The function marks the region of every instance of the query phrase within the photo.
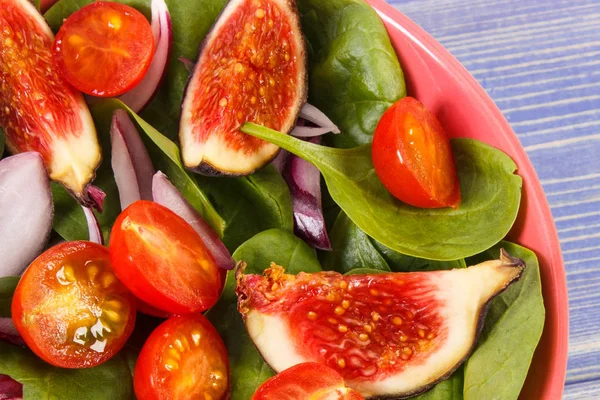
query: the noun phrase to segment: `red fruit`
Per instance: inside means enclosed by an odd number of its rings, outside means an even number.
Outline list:
[[[226,348],[216,330],[202,314],[184,316],[175,316],[170,318],[155,329],[144,345],[137,360],[134,375],[134,387],[137,398],[145,400],[165,400],[204,399],[221,400],[226,398],[229,385],[229,363]]]
[[[37,258],[26,270],[15,291],[12,303],[12,317],[17,329],[31,350],[48,363],[62,368],[84,368],[96,366],[108,360],[121,349],[132,332],[135,321],[135,301],[129,292],[117,279],[110,265],[108,249],[96,243],[79,241],[62,243],[49,249]]]
[[[398,101],[385,112],[376,129],[373,139],[372,154],[375,171],[386,188],[397,198],[406,203],[417,207],[428,208],[450,207],[457,208],[461,202],[460,185],[449,139],[436,117],[414,98],[407,97]]]
[[[341,375],[334,370],[322,364],[309,362],[307,363],[299,364],[285,370],[263,383],[253,395],[252,400],[364,400],[364,397],[359,393],[347,387]]]
[[[54,46],[54,55],[57,66],[65,79],[80,91],[97,97],[112,97],[120,95],[135,87],[142,79],[148,69],[154,53],[154,39],[150,24],[142,14],[130,6],[113,2],[96,1],[80,9],[68,17],[59,30]]]
[[[203,43],[199,58],[185,94],[182,110],[179,135],[182,147],[182,157],[186,167],[206,174],[247,175],[267,164],[280,149],[276,146],[240,132],[239,128],[245,122],[254,122],[287,134],[293,127],[299,111],[306,99],[306,51],[295,2],[287,0],[230,0]]]
[[[75,195],[82,203],[91,204],[87,191],[87,186],[94,176],[101,159],[101,154],[93,121],[82,95],[65,82],[58,72],[52,58],[53,34],[43,18],[28,0],[0,0],[0,127],[5,131],[8,150],[13,153],[36,151],[41,154],[52,179],[61,183]]]
[[[237,279],[238,307],[244,319],[250,336],[266,361],[274,370],[279,372],[302,362],[320,362],[334,369],[344,377],[346,384],[366,397],[371,396],[403,397],[423,391],[451,374],[469,354],[481,329],[488,301],[520,277],[525,264],[520,260],[512,258],[503,252],[500,259],[483,263],[466,269],[411,273],[390,273],[370,275],[344,275],[334,272],[285,274],[282,267],[276,266],[266,270],[264,275],[245,275],[239,271]]]
[[[136,297],[153,307],[171,314],[188,314],[202,312],[213,306],[218,299],[223,286],[224,275],[198,234],[186,221],[167,208],[151,201],[136,201],[121,213],[115,222],[111,234],[109,247],[111,261],[118,277],[131,291]]]

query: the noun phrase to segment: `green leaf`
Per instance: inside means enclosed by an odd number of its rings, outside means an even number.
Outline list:
[[[384,25],[374,9],[362,0],[298,0],[298,6],[300,11],[303,31],[308,41],[309,67],[309,101],[319,108],[335,122],[343,133],[339,135],[330,135],[329,139],[335,147],[348,148],[371,142],[374,130],[382,115],[394,102],[406,95],[405,83],[399,62]]]
[[[20,278],[16,276],[8,276],[0,278],[0,318],[6,318],[11,317],[11,308],[12,298]]]
[[[223,241],[230,251],[234,251],[240,245],[258,233],[269,229],[276,228],[293,231],[293,210],[288,186],[281,176],[272,165],[267,167],[247,177],[233,178],[220,178],[200,176],[195,176],[198,182],[225,221],[226,225]]]
[[[340,211],[329,236],[331,242],[332,250],[324,253],[322,259],[323,269],[328,270],[333,270],[343,273],[354,272],[356,268],[376,270],[387,272],[392,271],[385,260],[373,245],[366,234],[352,222],[344,212]]]
[[[371,237],[398,252],[416,257],[437,260],[454,260],[474,255],[494,245],[506,235],[515,221],[520,202],[522,178],[514,174],[516,166],[512,159],[500,150],[473,139],[453,139],[452,144],[461,185],[462,203],[458,209],[421,209],[404,204],[393,197],[385,188],[376,175],[372,162],[370,144],[352,149],[339,149],[316,145],[252,123],[242,125],[242,131],[275,144],[312,163],[321,171],[332,197],[353,222]]]
[[[392,271],[397,272],[413,272],[424,271],[445,270],[457,268],[466,268],[467,266],[464,259],[441,261],[431,260],[414,257],[399,253],[382,244],[371,238],[369,239],[374,247],[381,255],[387,263]]]
[[[245,326],[237,309],[237,297],[235,293],[235,271],[229,271],[223,293],[218,303],[206,315],[219,332],[228,350],[231,370],[231,400],[245,400],[250,399],[260,384],[275,374],[273,370],[267,365],[249,337]],[[248,264],[244,273],[262,273],[273,261],[285,267],[287,273],[295,274],[301,271],[308,272],[319,272],[321,269],[313,250],[308,245],[287,230],[273,229],[258,234],[243,244],[234,252],[233,256],[236,261],[244,261]]]
[[[414,400],[463,400],[463,368],[461,367],[449,378],[439,383],[431,389],[422,394],[412,398]],[[490,397],[489,399],[496,398],[494,397]]]
[[[380,274],[389,273],[390,271],[381,270],[381,269],[360,268],[356,268],[344,273],[344,275],[365,275]]]
[[[62,25],[65,19],[69,17],[73,13],[86,6],[94,2],[96,0],[61,0],[54,4],[44,15],[44,17],[52,30],[52,31],[56,33]],[[119,0],[114,2],[116,2],[128,5],[143,13],[149,20],[151,15],[150,10],[150,6],[151,0]]]
[[[133,386],[129,368],[125,358],[120,353],[105,363],[97,367],[85,369],[65,369],[52,366],[42,361],[28,349],[0,342],[0,374],[5,374],[23,384],[23,400],[38,400],[42,399],[53,400],[79,399],[83,398],[91,400],[130,400],[134,398]]]
[[[36,9],[39,11],[41,10],[41,1],[39,0],[33,0],[33,3]]]
[[[504,400],[517,399],[525,380],[535,350],[542,334],[545,317],[545,311],[542,294],[538,260],[536,256],[531,250],[512,243],[504,241],[481,254],[468,260],[469,265],[496,258],[502,247],[512,256],[525,260],[526,266],[521,279],[492,301],[477,348],[465,364],[464,393],[465,400],[500,398]]]

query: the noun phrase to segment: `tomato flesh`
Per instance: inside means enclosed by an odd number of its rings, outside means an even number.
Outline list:
[[[142,14],[133,8],[119,3],[97,1],[73,13],[62,25],[56,37],[54,48],[55,61],[64,78],[76,88],[85,93],[100,97],[112,97],[125,93],[140,82],[148,69],[154,53],[154,38],[150,24]]]
[[[364,400],[364,397],[356,391],[346,387],[344,380],[341,375],[334,370],[322,364],[318,363],[309,362],[297,365],[285,370],[263,383],[253,395],[252,400]]]
[[[79,241],[63,243],[51,248],[38,257],[28,268],[22,277],[16,289],[12,304],[12,317],[16,327],[26,343],[40,358],[53,365],[66,368],[83,368],[95,366],[107,360],[120,350],[131,333],[135,322],[135,305],[134,300],[126,288],[120,283],[112,270],[107,249],[99,244]]]
[[[137,360],[134,375],[134,387],[136,396],[140,399],[151,400],[224,399],[228,391],[229,383],[229,365],[226,347],[216,330],[202,314],[183,316],[173,316],[156,328],[144,345]]]
[[[375,131],[372,148],[372,154],[375,171],[386,188],[398,199],[413,206],[424,208],[459,207],[461,200],[459,180],[449,140],[443,128],[437,119],[424,105],[414,98],[406,97],[393,104],[383,115]]]
[[[137,201],[124,210],[117,219],[112,229],[109,248],[111,260],[116,274],[135,296],[151,306],[172,314],[187,314],[201,312],[215,304],[221,292],[223,276],[214,259],[198,234],[186,221],[170,210],[156,203],[149,201]]]

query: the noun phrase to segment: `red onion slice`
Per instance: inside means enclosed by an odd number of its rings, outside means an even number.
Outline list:
[[[212,254],[218,266],[224,269],[229,270],[234,268],[235,263],[227,249],[213,229],[205,222],[195,208],[191,205],[168,179],[166,175],[159,171],[154,175],[152,189],[154,201],[170,209],[189,223],[196,231],[200,236],[204,243]]]
[[[2,159],[0,165],[0,276],[18,275],[43,251],[52,228],[53,214],[53,204],[49,178],[41,155],[36,152],[26,152]]]
[[[323,127],[301,126],[295,126],[290,134],[295,137],[302,138],[314,137],[323,135],[332,131],[330,127]]]
[[[135,126],[131,120],[127,112],[123,110],[115,110],[112,120],[110,129],[112,150],[111,155],[111,164],[115,175],[115,179],[119,192],[120,201],[122,211],[132,203],[141,199],[152,200],[152,177],[154,173],[154,169],[152,162]]]
[[[95,186],[91,185],[87,189],[88,195],[91,201],[91,207],[95,209],[99,212],[102,212],[104,202],[106,195],[101,189]]]
[[[24,346],[25,344],[24,340],[22,339],[13,322],[12,318],[8,318],[0,318],[0,341],[4,341],[15,345]],[[2,392],[0,390],[0,397]]]
[[[294,214],[295,228],[296,235],[304,240],[310,245],[316,248],[324,250],[331,250],[331,246],[327,232],[321,204],[320,172],[315,166],[299,157],[291,155],[284,171],[284,177],[290,189]],[[311,143],[320,143],[320,138],[317,137],[310,140]]]
[[[283,149],[280,149],[280,151],[273,161],[271,162],[280,174],[283,174],[285,167],[287,164],[290,153]]]
[[[20,383],[14,380],[7,375],[0,375],[0,400],[23,400],[23,385]]]
[[[195,63],[191,60],[187,58],[183,57],[179,57],[178,59],[185,67],[188,72],[191,73],[193,72],[195,65]]]
[[[118,98],[131,108],[134,112],[139,113],[152,99],[158,90],[165,73],[172,41],[172,29],[171,20],[168,8],[164,0],[152,0],[151,5],[152,18],[151,23],[154,36],[155,52],[149,68],[141,82],[128,92]]]
[[[332,132],[339,135],[340,131],[339,128],[322,112],[317,108],[311,104],[305,103],[301,110],[300,109],[299,117],[316,125],[323,128],[331,128],[328,132]]]
[[[86,220],[88,225],[89,237],[89,241],[103,245],[104,243],[102,232],[98,221],[95,215],[91,209],[87,207],[82,206]]]

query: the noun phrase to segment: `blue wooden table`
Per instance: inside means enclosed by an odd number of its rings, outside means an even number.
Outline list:
[[[568,282],[570,313],[570,351],[564,399],[600,399],[600,0],[387,0],[426,30],[459,59],[486,90],[506,116],[526,150],[540,178],[553,213],[561,242]]]

